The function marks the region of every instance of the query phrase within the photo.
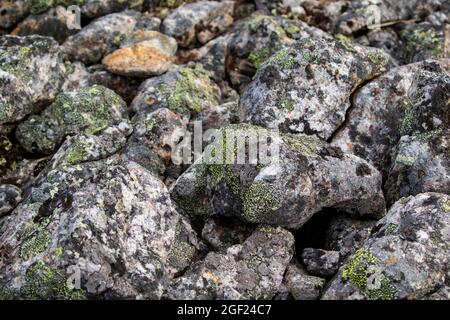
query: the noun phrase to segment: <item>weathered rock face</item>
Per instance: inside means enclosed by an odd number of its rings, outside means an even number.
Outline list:
[[[67,38],[63,45],[63,49],[72,60],[80,61],[89,64],[97,63],[105,56],[118,48],[123,39],[132,32],[141,13],[133,11],[126,11],[121,13],[116,13],[110,14],[93,21],[76,34]]]
[[[363,160],[354,156],[343,154],[340,149],[333,148],[315,137],[287,135],[278,136],[272,135],[272,148],[279,147],[279,158],[273,157],[264,163],[241,165],[218,161],[228,161],[236,156],[233,147],[236,141],[246,141],[242,139],[234,140],[233,135],[242,138],[252,135],[258,139],[266,138],[272,132],[261,128],[250,126],[231,126],[223,130],[217,141],[204,152],[202,160],[207,160],[210,154],[223,154],[223,158],[196,163],[178,179],[171,189],[172,198],[187,212],[192,215],[212,215],[235,216],[247,222],[271,224],[291,228],[297,228],[304,224],[315,213],[324,208],[334,207],[368,217],[381,217],[385,214],[384,199],[381,190],[381,177],[377,170]]]
[[[350,106],[349,98],[359,85],[373,78],[386,70],[389,63],[389,57],[381,50],[368,48],[357,45],[351,46],[327,39],[308,39],[297,42],[287,49],[282,49],[260,66],[254,80],[244,93],[241,100],[242,120],[270,128],[278,128],[285,132],[314,134],[324,139],[329,139],[332,135],[344,122],[346,112]],[[328,59],[332,59],[333,63],[327,63]]]
[[[66,71],[61,51],[57,43],[50,38],[38,36],[20,37],[6,35],[0,38],[0,76],[2,80],[0,83],[0,124],[19,121],[29,114],[38,109],[42,105],[51,102],[59,91],[63,84],[66,76]]]
[[[20,189],[17,187],[13,185],[0,185],[0,217],[12,211],[22,199],[21,193],[22,193]]]
[[[290,264],[287,269],[285,275],[284,282],[289,292],[295,300],[315,300],[319,298],[323,289],[325,285],[325,280],[319,277],[311,276],[298,265]]]
[[[177,43],[175,39],[166,36],[156,31],[147,31],[137,35],[140,39],[129,45],[115,51],[103,59],[103,63],[109,71],[117,74],[126,76],[145,77],[156,75],[160,75],[166,72],[171,68],[175,58],[174,56],[177,50]]]
[[[321,249],[307,248],[303,250],[302,256],[303,262],[306,267],[307,271],[313,275],[324,277],[330,277],[334,275],[338,271],[339,267],[340,256],[339,252],[335,251],[326,251]]]
[[[294,239],[291,233],[280,228],[260,227],[241,245],[237,245],[229,248],[226,253],[220,253],[210,252],[203,261],[197,263],[181,277],[176,279],[168,291],[168,297],[174,299],[271,299],[277,292],[282,282],[284,273],[293,253],[293,245]]]
[[[84,164],[80,166],[66,166],[50,171],[47,176],[41,178],[25,201],[2,225],[1,234],[3,258],[0,263],[2,287],[14,297],[28,299],[74,299],[94,297],[115,298],[160,298],[173,275],[187,266],[195,256],[200,245],[188,223],[174,209],[164,185],[140,166],[132,162],[122,162],[112,159]]]
[[[18,126],[16,132],[16,136],[23,148],[29,152],[41,154],[51,154],[66,135],[75,134],[79,132],[92,133],[100,132],[112,124],[118,122],[127,117],[126,112],[126,105],[124,101],[112,91],[102,86],[94,86],[72,91],[67,91],[58,95],[54,103],[50,106],[40,115],[32,116]]]
[[[369,238],[360,249],[350,256],[321,298],[330,299],[419,299],[438,290],[444,286],[449,266],[449,222],[450,201],[447,195],[435,193],[426,193],[398,201],[383,219],[378,222]]]
[[[120,12],[127,9],[140,11],[143,7],[145,0],[80,0],[84,2],[83,6],[81,8],[82,14],[90,18],[94,18],[106,15],[112,13],[116,12]]]
[[[181,47],[186,47],[197,39],[201,43],[205,43],[210,40],[216,35],[226,30],[227,27],[233,23],[233,15],[234,1],[199,1],[183,5],[174,10],[169,16],[164,19],[162,27],[164,33],[177,39]]]

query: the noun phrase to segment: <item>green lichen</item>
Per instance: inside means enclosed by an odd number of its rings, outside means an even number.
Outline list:
[[[416,162],[416,158],[411,156],[408,156],[400,154],[396,156],[396,162],[407,166],[412,166]]]
[[[29,83],[32,79],[32,76],[29,71],[29,66],[31,62],[31,48],[25,46],[19,47],[15,46],[8,49],[8,56],[14,57],[13,62],[7,61],[9,62],[4,62],[0,61],[0,69],[13,75],[20,79],[25,83]],[[0,58],[1,59],[3,55],[1,55]]]
[[[397,225],[392,223],[390,223],[386,228],[384,233],[386,234],[384,235],[390,235],[397,227]]]
[[[371,63],[375,65],[378,68],[376,69],[381,69],[385,68],[388,64],[389,63],[389,59],[386,54],[384,54],[382,50],[377,49],[377,50],[368,53],[368,57]]]
[[[293,35],[301,31],[301,28],[294,24],[290,24],[285,28],[285,32],[286,31],[288,35]]]
[[[31,300],[50,299],[59,299],[63,300],[72,299],[78,300],[87,298],[82,290],[74,290],[69,288],[66,277],[62,275],[59,271],[52,268],[42,261],[41,260],[28,268],[25,277],[25,283],[20,290],[20,294],[22,298]]]
[[[268,26],[273,29],[273,31],[281,37],[286,36],[285,30],[281,27],[279,23],[272,17],[263,15],[259,15],[252,19],[249,24],[249,27],[252,32],[256,32],[262,26]]]
[[[294,110],[294,106],[295,104],[293,100],[289,99],[283,99],[281,103],[281,107],[289,112],[293,111]]]
[[[295,61],[294,57],[291,56],[288,50],[289,49],[282,49],[273,55],[268,61],[268,63],[273,63],[283,68],[283,69],[288,70],[292,69],[295,65]]]
[[[157,89],[158,91],[158,95],[167,101],[168,107],[173,111],[182,113],[187,110],[197,113],[204,109],[206,106],[218,104],[218,100],[215,94],[214,87],[210,80],[208,73],[202,69],[198,68],[194,69],[186,68],[182,68],[179,72],[179,76],[174,84],[160,84]]]
[[[283,141],[293,149],[299,152],[303,155],[307,157],[311,157],[315,158],[320,156],[318,152],[320,148],[323,144],[319,139],[312,136],[301,136],[301,137],[290,134],[284,134],[283,137]]]
[[[442,210],[445,212],[450,212],[450,200],[445,201],[442,205]]]
[[[412,104],[412,102],[410,102],[406,108],[404,114],[403,118],[400,125],[400,133],[403,135],[407,135],[411,134],[415,127],[418,120],[418,118],[415,110]]]
[[[267,48],[263,48],[265,49],[258,50],[251,53],[250,54],[248,59],[251,64],[257,69],[259,68],[259,66],[269,58],[270,58],[271,54],[269,49]]]
[[[70,146],[64,158],[67,163],[72,165],[75,164],[82,162],[86,157],[86,147],[83,141],[79,140],[78,139],[75,143]]]
[[[380,262],[378,258],[365,248],[361,248],[354,253],[348,260],[345,266],[342,270],[341,275],[343,279],[347,280],[360,289],[369,299],[378,300],[389,300],[394,298],[394,290],[388,278],[384,275],[379,266]]]
[[[19,236],[22,242],[20,246],[20,258],[25,261],[29,259],[46,250],[51,241],[51,237],[50,233],[47,229],[49,221],[48,218],[39,223],[33,223],[20,232]]]
[[[404,34],[404,36],[407,40],[407,49],[411,51],[422,51],[426,49],[430,50],[433,56],[437,58],[441,56],[443,52],[444,47],[443,46],[444,41],[440,39],[435,29],[432,28],[428,30],[421,28],[419,28],[414,30],[411,34],[407,35]]]
[[[281,208],[282,200],[282,195],[280,191],[275,185],[269,183],[256,181],[249,185],[243,192],[242,198],[243,202],[243,215],[248,221],[257,222],[259,221],[260,216],[264,216],[272,213],[276,211]]]
[[[11,300],[13,299],[13,295],[10,290],[6,287],[2,285],[0,285],[0,301],[7,300]]]
[[[155,126],[156,124],[156,120],[154,118],[150,117],[150,118],[145,119],[145,127],[147,132],[151,132]]]
[[[303,60],[311,64],[320,64],[321,62],[321,55],[319,51],[317,50],[315,50],[311,52],[307,51],[303,53]]]

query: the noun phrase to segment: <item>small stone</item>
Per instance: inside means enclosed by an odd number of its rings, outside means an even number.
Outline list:
[[[327,278],[332,276],[338,271],[339,267],[340,256],[339,252],[335,251],[327,251],[320,249],[307,248],[303,250],[302,257],[304,263],[308,272],[314,275]]]
[[[287,269],[284,279],[284,282],[288,290],[292,296],[296,300],[318,300],[325,285],[325,279],[309,275],[303,270],[301,266],[294,264],[290,264]]]
[[[0,217],[1,217],[11,212],[18,204],[22,199],[22,193],[21,189],[13,185],[0,185]]]

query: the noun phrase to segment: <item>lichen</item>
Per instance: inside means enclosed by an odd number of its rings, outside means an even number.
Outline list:
[[[5,62],[0,61],[0,69],[1,69],[15,76],[21,80],[25,83],[29,83],[32,79],[32,75],[29,72],[29,65],[31,61],[31,56],[30,56],[32,49],[29,47],[23,46],[21,47],[15,46],[8,49],[8,57],[15,57],[11,59],[13,61],[3,61]],[[4,53],[0,58],[5,55]]]
[[[76,164],[82,162],[86,157],[86,152],[84,142],[81,140],[77,140],[75,143],[70,146],[65,156],[65,161],[69,164]]]
[[[377,49],[377,50],[368,53],[368,57],[371,63],[373,64],[380,70],[384,69],[388,64],[389,62],[389,58],[384,54],[382,50]]]
[[[294,106],[295,104],[293,100],[289,99],[283,99],[281,103],[281,107],[289,112],[293,111],[294,110]]]
[[[242,195],[243,205],[243,216],[249,221],[254,222],[258,222],[261,215],[266,215],[272,213],[276,211],[281,208],[282,202],[282,194],[276,186],[272,184],[260,181],[256,181],[249,186],[245,188]]]
[[[47,228],[49,221],[48,217],[39,223],[33,223],[29,226],[22,230],[19,234],[19,236],[22,242],[20,246],[20,258],[26,261],[40,253],[46,250],[51,241],[51,237],[50,233]]]
[[[87,0],[33,0],[32,4],[30,9],[32,14],[40,14],[45,12],[53,7],[60,6],[68,7],[72,5],[82,6],[86,1]]]
[[[307,157],[311,157],[315,158],[320,156],[318,150],[323,143],[319,139],[312,136],[297,136],[290,134],[284,134],[283,137],[283,141],[293,149],[299,152],[303,155]]]
[[[249,27],[252,32],[256,32],[261,26],[268,26],[273,29],[274,32],[278,35],[282,37],[286,35],[285,31],[276,20],[272,17],[264,15],[259,15],[252,19],[249,24]]]
[[[421,27],[416,29],[410,34],[402,34],[408,40],[406,45],[408,50],[413,51],[422,51],[427,49],[431,51],[432,55],[437,58],[440,57],[443,51],[443,43],[444,41],[440,39],[435,29],[431,28],[429,30],[425,30],[425,29]]]
[[[400,133],[403,135],[407,135],[411,134],[415,127],[417,122],[417,117],[416,112],[412,105],[412,102],[409,103],[404,112],[404,115],[400,125]]]
[[[309,51],[307,51],[303,53],[303,60],[311,64],[320,64],[321,60],[321,55],[319,51],[317,50],[315,50],[311,52]]]
[[[251,64],[257,69],[258,69],[260,65],[268,59],[270,58],[271,54],[270,55],[270,50],[267,48],[263,48],[263,49],[255,51],[251,53],[250,54],[248,59]]]
[[[291,56],[290,52],[286,49],[282,49],[273,55],[268,61],[268,63],[272,63],[276,64],[281,67],[285,70],[289,70],[293,68],[295,65],[295,58]]]
[[[445,201],[442,205],[442,210],[445,212],[450,212],[450,200]]]
[[[285,32],[286,31],[288,35],[293,35],[301,31],[301,28],[294,24],[290,24],[285,28]]]
[[[416,162],[416,158],[412,157],[413,156],[408,156],[400,154],[396,156],[396,162],[407,166],[412,166]]]
[[[383,273],[379,266],[380,260],[368,250],[364,248],[361,248],[354,253],[348,260],[341,273],[342,278],[348,281],[360,289],[369,299],[378,300],[389,300],[394,298],[394,290],[388,278]]]

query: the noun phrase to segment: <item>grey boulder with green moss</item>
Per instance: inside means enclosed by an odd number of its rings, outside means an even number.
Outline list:
[[[260,137],[267,137],[273,132],[257,127],[246,125],[236,125],[227,127],[221,130],[221,137],[204,152],[203,157],[179,178],[171,188],[171,195],[181,208],[193,216],[235,216],[246,222],[277,225],[289,228],[299,228],[317,212],[324,208],[337,208],[363,217],[381,218],[385,212],[384,198],[381,189],[381,176],[377,170],[365,161],[353,155],[343,154],[340,149],[331,147],[326,143],[315,137],[302,135],[297,136],[289,134],[278,136],[272,134],[272,148],[279,147],[279,157],[273,157],[257,164],[219,164],[207,154],[224,154],[225,161],[236,155],[232,148],[236,144],[230,136],[246,137],[250,134],[256,134]]]
[[[37,111],[44,105],[52,102],[57,94],[60,90],[66,78],[66,68],[63,62],[63,55],[57,43],[52,39],[47,37],[37,36],[18,37],[7,35],[0,37],[0,76],[2,79],[0,86],[0,124],[19,121],[29,114]]]
[[[0,232],[4,259],[0,263],[0,285],[12,296],[21,299],[79,299],[88,298],[159,299],[175,275],[191,264],[203,246],[191,228],[187,220],[177,213],[163,184],[142,167],[133,162],[122,161],[115,158],[73,166],[68,165],[59,167],[38,178],[32,191],[14,213],[3,221]]]
[[[333,279],[322,298],[327,300],[348,299],[421,299],[443,288],[448,280],[450,240],[450,199],[448,195],[436,193],[424,193],[413,197],[405,198],[395,203],[388,213],[374,228],[370,237],[358,251],[351,255],[341,268],[337,277]]]
[[[350,107],[350,97],[359,85],[374,78],[387,70],[390,64],[390,57],[381,50],[357,45],[347,45],[337,41],[323,38],[312,38],[298,41],[289,47],[279,51],[260,66],[254,80],[248,87],[241,97],[242,121],[274,129],[277,128],[284,132],[301,133],[316,135],[325,140],[329,139],[338,128],[344,123],[346,112]]]
[[[272,299],[278,291],[282,283],[284,273],[294,253],[294,237],[290,232],[280,228],[261,226],[241,244],[233,246],[223,253],[210,252],[202,261],[193,264],[189,270],[182,276],[174,280],[167,294],[168,298],[176,300],[182,299],[187,300],[221,299],[230,300],[265,299]]]
[[[100,132],[115,123],[117,123],[127,118],[126,104],[119,96],[109,89],[101,86],[93,86],[71,91],[66,91],[58,95],[54,103],[46,109],[42,114],[33,116],[29,118],[18,126],[16,130],[16,137],[24,149],[31,153],[46,154],[51,154],[62,141],[66,135],[74,135],[80,133],[95,133]]]

